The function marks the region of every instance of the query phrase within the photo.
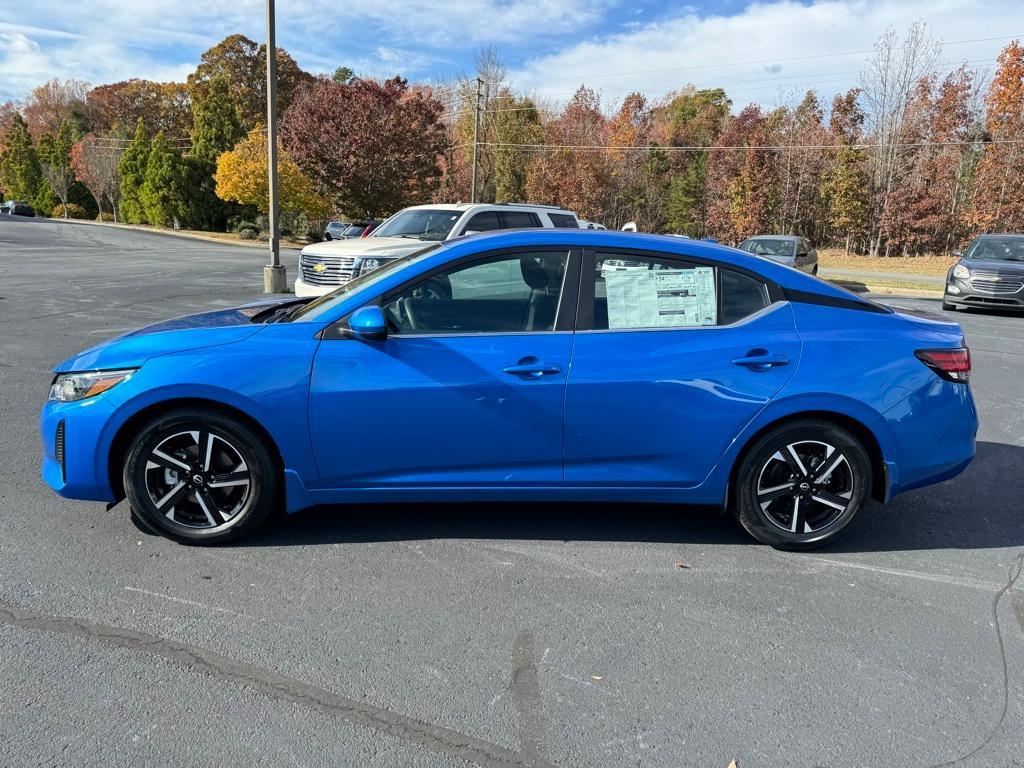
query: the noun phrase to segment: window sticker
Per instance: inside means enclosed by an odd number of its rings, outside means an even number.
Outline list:
[[[604,271],[609,329],[710,326],[717,324],[717,305],[713,267],[697,267],[688,269],[664,269],[660,270],[632,269],[617,271]]]

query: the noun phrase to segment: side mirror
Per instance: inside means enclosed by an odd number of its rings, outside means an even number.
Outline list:
[[[381,341],[386,339],[388,334],[387,322],[381,307],[374,305],[359,308],[349,317],[348,326],[349,335],[360,340],[373,341]]]
[[[957,258],[962,258],[963,254],[960,250],[952,250],[952,255]]]

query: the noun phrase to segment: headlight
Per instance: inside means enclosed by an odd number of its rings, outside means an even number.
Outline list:
[[[953,271],[953,276],[957,278],[964,279],[970,279],[970,273],[969,269],[962,264],[959,263],[954,266]]]
[[[362,260],[360,272],[362,273],[369,272],[378,268],[383,264],[382,260],[377,258],[366,258]]]
[[[57,374],[50,388],[49,399],[63,402],[72,402],[92,397],[108,390],[117,384],[128,379],[137,369],[112,370]]]

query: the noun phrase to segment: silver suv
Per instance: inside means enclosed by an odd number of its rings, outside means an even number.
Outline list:
[[[417,205],[404,209],[386,220],[367,237],[353,240],[334,240],[309,245],[302,250],[299,259],[299,272],[295,282],[295,295],[301,297],[323,295],[339,287],[358,275],[375,269],[387,262],[418,250],[427,242],[443,241],[466,235],[495,230],[531,228],[580,228],[579,220],[574,212],[555,206],[513,203],[485,204],[459,204]]]

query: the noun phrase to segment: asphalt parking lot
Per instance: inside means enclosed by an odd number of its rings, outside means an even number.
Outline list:
[[[635,505],[412,505],[322,509],[299,514],[231,548],[188,548],[138,531],[124,507],[60,500],[38,478],[37,417],[56,363],[73,352],[121,332],[166,317],[235,304],[260,295],[264,251],[74,223],[1,217],[0,239],[0,765],[613,766],[846,766],[1024,766],[1024,580],[1013,582],[1024,555],[1024,317],[957,312],[973,353],[972,384],[982,417],[977,459],[963,476],[867,510],[830,549],[790,555],[753,543],[733,521],[711,510]],[[939,311],[935,300],[886,300]]]

